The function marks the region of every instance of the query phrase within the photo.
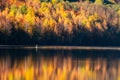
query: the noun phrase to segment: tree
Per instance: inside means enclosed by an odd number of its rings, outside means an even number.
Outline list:
[[[95,0],[95,3],[98,4],[103,4],[104,2],[104,0]]]
[[[116,3],[116,1],[114,0],[107,0],[111,3]]]

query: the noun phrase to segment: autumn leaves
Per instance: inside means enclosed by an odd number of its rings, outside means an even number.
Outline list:
[[[46,33],[50,34],[50,32],[51,32],[53,36],[57,36],[61,39],[58,40],[62,40],[66,38],[65,36],[70,39],[72,40],[72,36],[71,38],[70,35],[74,36],[76,38],[83,34],[88,32],[92,34],[93,34],[95,30],[97,32],[104,35],[104,32],[110,28],[111,27],[117,29],[120,24],[119,12],[119,6],[117,7],[115,11],[114,10],[114,5],[99,5],[92,3],[85,3],[87,2],[79,3],[71,3],[67,1],[55,1],[55,0],[50,2],[35,0],[27,0],[23,1],[19,0],[11,0],[7,1],[4,8],[2,10],[1,8],[0,17],[0,32],[4,33],[8,32],[8,35],[11,35],[12,29],[13,28],[15,28],[15,30],[21,30],[26,33],[31,37],[29,38],[35,37],[32,35],[36,34],[41,35],[40,39],[43,39],[42,42],[45,39],[41,37],[45,37]],[[50,37],[49,37],[50,39],[52,38]]]
[[[6,16],[4,17],[8,20],[8,24],[9,23],[13,22],[15,27],[15,28],[19,28],[31,34],[33,33],[33,30],[34,26],[39,27],[40,27],[41,30],[39,31],[45,32],[42,30],[51,30],[58,34],[61,34],[58,32],[67,31],[68,33],[72,33],[73,28],[75,28],[79,26],[83,26],[90,31],[93,29],[91,29],[92,27],[90,26],[94,26],[93,23],[94,22],[99,21],[100,18],[99,17],[97,14],[93,14],[91,15],[87,14],[89,16],[86,16],[86,11],[83,8],[82,10],[82,6],[77,6],[68,2],[63,2],[57,3],[56,1],[56,4],[48,2],[41,2],[37,0],[35,0],[30,2],[30,1],[23,3],[25,4],[21,4],[18,6],[17,4],[13,4],[7,7],[6,5],[5,9],[1,12],[2,16]],[[35,5],[33,4],[37,4],[37,6]]]

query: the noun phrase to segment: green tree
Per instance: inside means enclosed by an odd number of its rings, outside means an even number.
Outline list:
[[[24,5],[20,7],[20,10],[22,14],[26,14],[27,12],[27,7]]]

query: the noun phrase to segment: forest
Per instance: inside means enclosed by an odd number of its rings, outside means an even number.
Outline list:
[[[73,1],[65,0],[67,1],[61,0],[11,0],[0,0],[0,44],[3,45],[37,45],[35,44],[44,45],[64,45],[91,46],[119,46],[120,44],[120,1],[118,0],[83,0]]]

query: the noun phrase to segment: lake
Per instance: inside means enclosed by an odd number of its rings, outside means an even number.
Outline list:
[[[54,49],[55,50],[49,49],[26,49],[1,49],[0,52],[0,80],[120,80],[120,51],[118,50],[76,50],[66,50],[58,49],[60,50]]]

